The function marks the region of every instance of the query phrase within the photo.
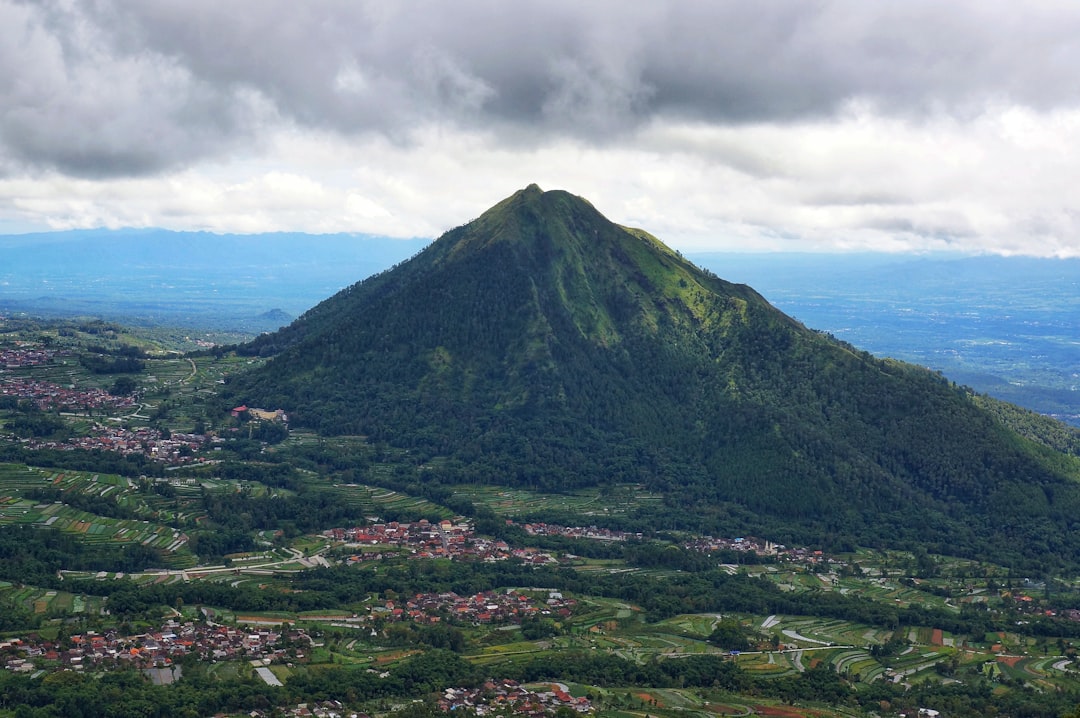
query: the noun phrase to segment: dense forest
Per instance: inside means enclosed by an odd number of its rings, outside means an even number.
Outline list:
[[[549,492],[632,482],[665,496],[665,508],[649,517],[653,528],[758,532],[797,542],[823,536],[865,545],[924,545],[969,555],[994,555],[1007,564],[1029,559],[1074,561],[1080,554],[1080,535],[1070,529],[1080,506],[1075,436],[1033,421],[1022,436],[1012,429],[1020,417],[989,409],[970,392],[925,369],[871,356],[787,318],[751,290],[700,270],[647,234],[614,226],[581,199],[532,187],[506,200],[472,223],[449,232],[407,263],[368,279],[323,302],[290,326],[237,349],[275,357],[264,368],[232,378],[224,401],[285,408],[292,422],[328,434],[357,434],[406,450],[425,484],[500,483]]]

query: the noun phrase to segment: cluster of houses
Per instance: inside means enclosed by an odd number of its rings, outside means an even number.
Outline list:
[[[312,639],[302,630],[281,631],[264,629],[245,631],[232,627],[202,622],[178,622],[170,619],[159,630],[140,635],[122,636],[114,632],[99,634],[91,632],[55,641],[42,640],[33,635],[23,639],[6,639],[0,642],[0,666],[16,672],[32,672],[42,668],[56,670],[67,669],[82,670],[88,667],[103,668],[121,665],[132,665],[145,669],[168,667],[185,655],[195,655],[203,660],[260,659],[303,660],[305,651],[310,650]]]
[[[412,558],[439,558],[496,561],[514,558],[533,565],[556,563],[557,559],[549,553],[533,548],[512,548],[504,541],[487,539],[475,536],[471,525],[444,520],[436,523],[423,519],[416,522],[396,522],[378,523],[350,528],[336,528],[323,532],[323,536],[352,547],[383,546],[409,550]],[[380,552],[359,552],[346,559],[349,564],[370,560],[379,560],[385,556]]]
[[[16,342],[16,348],[0,348],[0,365],[9,369],[23,368],[51,363],[53,359],[62,353],[68,353],[55,349],[42,348],[32,345],[26,345],[20,342]]]
[[[369,525],[349,528],[336,528],[323,532],[324,536],[333,540],[358,545],[437,548],[464,544],[473,538],[473,528],[467,523],[454,524],[450,519],[435,523],[425,519],[414,522],[399,522],[373,523]]]
[[[33,402],[42,410],[55,409],[86,410],[108,408],[112,409],[133,407],[135,403],[131,396],[113,396],[103,389],[95,388],[79,390],[48,382],[35,381],[23,378],[12,378],[0,384],[0,395],[15,397]]]
[[[725,538],[721,537],[703,536],[684,543],[685,548],[706,553],[723,550],[753,553],[759,556],[771,556],[796,562],[819,563],[826,560],[822,551],[801,547],[790,547],[763,539],[752,537]],[[565,526],[542,523],[527,523],[522,525],[523,530],[530,535],[543,536],[560,536],[609,541],[639,540],[643,538],[643,533],[634,533],[591,526]]]
[[[592,526],[584,527],[572,527],[541,523],[525,523],[522,527],[525,532],[531,535],[546,536],[561,536],[611,541],[624,541],[642,538],[642,533],[631,533]]]
[[[266,421],[275,421],[284,423],[288,423],[288,415],[281,409],[269,410],[241,405],[230,410],[230,414],[234,418],[244,417]]]
[[[205,461],[195,455],[206,441],[206,436],[197,434],[172,433],[166,437],[160,431],[150,428],[141,428],[132,430],[103,426],[95,423],[89,435],[72,438],[62,442],[33,439],[21,440],[30,448],[39,448],[66,450],[83,449],[91,450],[98,449],[117,453],[125,456],[144,455],[153,460],[174,465]]]
[[[549,690],[531,690],[510,679],[496,679],[487,681],[479,688],[447,688],[438,696],[437,707],[443,713],[466,710],[478,716],[483,716],[495,713],[541,717],[552,715],[559,707],[565,707],[582,714],[591,713],[593,709],[590,700],[584,697],[573,698],[560,683],[551,685]],[[283,709],[279,714],[301,718],[369,718],[368,714],[349,711],[339,701],[323,701],[316,703],[305,703]],[[260,718],[266,714],[260,711],[252,711],[249,715],[253,718]]]
[[[770,556],[795,562],[812,563],[819,563],[827,560],[822,551],[801,547],[790,547],[763,539],[752,537],[725,538],[721,537],[703,536],[683,543],[684,548],[706,553],[724,550],[752,553],[759,556]],[[560,536],[609,541],[639,540],[643,538],[643,533],[634,533],[591,526],[564,526],[537,522],[522,524],[523,530],[530,535],[543,536]]]
[[[709,536],[696,538],[683,544],[686,549],[704,552],[710,552],[724,550],[753,553],[759,556],[771,556],[796,562],[813,563],[819,563],[827,560],[822,551],[810,549],[805,547],[789,547],[763,539],[750,537],[728,538],[720,538]]]
[[[572,697],[563,686],[558,684],[551,685],[550,690],[542,691],[531,690],[512,680],[488,680],[478,688],[446,688],[437,701],[438,710],[446,713],[459,710],[470,710],[479,716],[509,711],[516,715],[543,716],[552,714],[562,706],[580,713],[590,713],[594,709],[587,697]]]
[[[269,715],[282,715],[297,718],[369,718],[368,714],[347,710],[340,701],[328,700],[319,702],[298,704],[287,708],[276,710],[272,714],[257,710],[252,711],[246,714],[250,718],[262,718]]]
[[[453,592],[433,594],[420,594],[408,599],[393,601],[372,608],[368,618],[397,622],[404,621],[433,624],[442,621],[480,624],[503,623],[516,624],[529,617],[558,615],[565,618],[571,615],[571,609],[577,603],[572,599],[565,598],[560,592],[551,591],[542,605],[527,595],[513,590],[500,592],[487,591],[467,596],[461,596]]]

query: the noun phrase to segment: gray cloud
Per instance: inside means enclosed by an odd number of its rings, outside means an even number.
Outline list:
[[[114,46],[113,28],[65,3],[34,5],[0,3],[0,24],[6,29],[0,36],[0,136],[6,162],[33,168],[54,168],[78,176],[108,176],[141,174],[191,162],[222,150],[251,124],[256,97],[251,91],[231,91],[197,75],[171,57],[153,52],[124,52]]]
[[[673,118],[711,123],[784,122],[830,117],[854,100],[868,103],[879,111],[917,119],[921,114],[976,114],[992,102],[1016,103],[1040,110],[1080,104],[1080,6],[1065,3],[941,2],[866,3],[861,1],[794,3],[695,2],[639,4],[553,0],[507,4],[492,0],[342,3],[333,2],[166,0],[20,3],[0,0],[0,152],[6,160],[81,176],[138,175],[225,155],[260,139],[264,127],[282,122],[343,135],[380,133],[404,143],[415,126],[434,122],[538,141],[563,136],[608,143],[648,122]]]

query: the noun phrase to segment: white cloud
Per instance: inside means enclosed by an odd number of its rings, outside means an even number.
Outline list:
[[[992,110],[966,124],[947,117],[908,122],[859,110],[833,122],[743,125],[735,127],[657,122],[638,132],[630,143],[605,148],[570,138],[514,150],[501,144],[495,135],[433,125],[413,130],[407,143],[388,142],[379,135],[347,139],[333,133],[281,133],[265,145],[273,153],[168,175],[102,182],[59,175],[0,180],[6,211],[56,227],[149,225],[236,232],[288,230],[319,232],[352,231],[403,236],[434,236],[473,217],[509,193],[532,182],[584,195],[614,221],[643,227],[683,249],[883,249],[889,251],[960,250],[1071,256],[1080,254],[1078,218],[1071,179],[1080,163],[1080,111],[1043,114],[1007,106]]]
[[[679,248],[961,250],[1080,256],[1080,207],[1074,197],[1080,157],[1080,6],[1041,1],[1026,5],[968,0],[946,4],[925,0],[886,5],[844,0],[798,5],[692,2],[628,6],[624,3],[522,2],[509,11],[484,0],[299,4],[278,0],[34,3],[0,2],[0,228],[156,226],[221,231],[352,231],[430,237],[470,219],[511,192],[533,182],[583,195],[615,221],[642,226]]]

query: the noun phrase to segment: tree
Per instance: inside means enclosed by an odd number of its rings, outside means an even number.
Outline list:
[[[117,378],[108,391],[115,396],[127,396],[132,394],[137,390],[138,386],[133,378],[126,376],[122,376]]]
[[[717,646],[726,650],[736,650],[740,651],[747,650],[751,645],[745,630],[737,621],[726,619],[717,624],[707,640]]]

